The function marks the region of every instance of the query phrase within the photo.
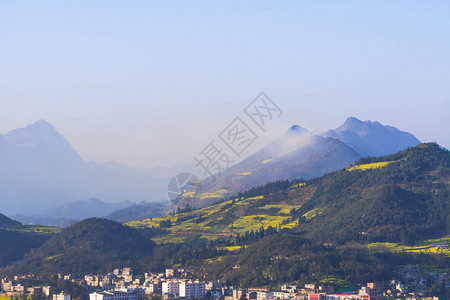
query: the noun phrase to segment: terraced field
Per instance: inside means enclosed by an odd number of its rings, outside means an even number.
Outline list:
[[[291,220],[289,217],[280,216],[258,215],[252,215],[250,216],[245,216],[238,219],[226,228],[226,231],[230,232],[239,233],[244,233],[248,231],[254,230],[258,230],[262,228],[267,229],[269,226],[275,228],[283,228],[283,222]]]
[[[220,247],[217,249],[222,250],[233,251],[242,250],[240,249],[248,247],[244,245],[242,246],[232,246]]]
[[[386,166],[391,163],[393,162],[391,161],[384,161],[386,162],[381,162],[365,164],[357,165],[346,169],[349,171],[362,170],[378,169]]]
[[[152,239],[159,244],[166,244],[181,243],[192,238],[199,237],[210,240],[214,240],[220,237],[232,236],[254,230],[266,229],[269,227],[280,229],[285,228],[292,228],[298,225],[298,221],[291,221],[290,211],[302,207],[293,205],[279,204],[264,205],[264,196],[251,197],[231,200],[187,213],[171,215],[140,221],[133,221],[125,224],[131,227],[136,228],[154,227],[157,228],[162,226],[168,230],[168,234]],[[312,213],[311,217],[318,214]],[[166,225],[170,220],[170,226]]]
[[[415,253],[423,253],[444,254],[450,257],[450,238],[442,238],[440,239],[434,239],[425,241],[418,244],[414,246],[407,246],[396,243],[374,243],[367,245],[368,249],[375,252],[385,252],[398,253],[402,252]]]
[[[20,225],[22,226],[7,228],[2,228],[5,230],[9,230],[19,232],[23,232],[40,234],[45,235],[51,235],[57,233],[61,231],[61,228],[49,226],[37,225]]]

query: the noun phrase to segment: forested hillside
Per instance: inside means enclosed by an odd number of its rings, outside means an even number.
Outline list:
[[[30,250],[38,247],[45,243],[49,239],[51,234],[57,232],[57,228],[42,226],[31,226],[23,225],[19,222],[11,219],[0,213],[0,268],[12,262],[21,260],[26,253],[30,252]]]
[[[65,229],[51,237],[46,243],[25,257],[24,261],[15,271],[27,273],[29,272],[53,274],[62,272],[81,273],[97,272],[102,271],[106,272],[114,267],[130,264],[134,261],[153,254],[154,243],[150,240],[149,236],[145,237],[143,233],[136,231],[131,228],[116,222],[104,219],[90,218],[77,223]]]
[[[319,282],[331,277],[338,279],[342,286],[373,280],[388,280],[400,265],[413,263],[431,267],[441,272],[449,271],[450,241],[448,237],[450,228],[449,211],[450,164],[449,152],[434,144],[422,144],[390,156],[362,159],[353,166],[307,181],[299,180],[274,182],[249,190],[205,208],[195,210],[185,207],[166,216],[121,224],[104,220],[92,219],[78,223],[56,235],[26,258],[19,270],[33,272],[75,272],[110,270],[114,266],[126,264],[140,270],[161,270],[167,267],[183,266],[192,269],[198,276],[210,279],[221,278],[231,283],[245,286],[270,285],[285,282]]]

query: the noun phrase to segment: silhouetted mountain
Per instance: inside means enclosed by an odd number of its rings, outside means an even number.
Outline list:
[[[290,180],[297,178],[308,179],[321,176],[327,173],[340,169],[353,163],[362,156],[378,156],[391,154],[416,145],[420,143],[413,135],[390,126],[384,126],[377,122],[362,121],[350,116],[343,125],[336,129],[325,132],[322,136],[312,134],[309,130],[298,125],[294,125],[282,136],[270,144],[228,169],[215,180],[209,179],[204,180],[202,184],[203,192],[209,193],[201,195],[196,194],[196,198],[185,197],[177,199],[174,203],[182,206],[188,204],[196,206],[203,206],[211,204],[220,199],[271,181]]]
[[[434,144],[421,144],[410,149],[387,156],[375,158],[363,158],[357,162],[355,167],[343,169],[306,181],[279,181],[263,185],[238,194],[234,199],[181,215],[170,228],[172,234],[182,234],[188,227],[193,235],[218,233],[222,234],[246,231],[248,227],[252,228],[262,226],[262,221],[267,218],[281,228],[286,224],[293,222],[291,227],[296,228],[304,237],[324,243],[343,244],[350,241],[379,241],[402,242],[442,237],[450,233],[450,201],[450,167],[449,152]],[[278,224],[268,216],[277,216],[281,219],[285,218],[286,223]],[[157,219],[159,223],[172,217],[168,216]],[[239,219],[245,219],[244,223],[235,222]],[[157,226],[156,222],[151,222],[151,226]]]
[[[266,183],[271,181],[286,180],[290,180],[298,178],[309,179],[315,177],[321,176],[327,173],[340,169],[353,163],[359,159],[360,155],[341,141],[331,138],[325,138],[312,134],[306,129],[298,125],[294,125],[283,135],[273,142],[227,170],[214,181],[210,181],[206,180],[203,185],[203,190],[207,192],[214,192],[222,189],[228,191],[227,195],[234,194]],[[195,205],[205,206],[212,203],[224,195],[220,195],[216,198],[208,197],[195,202]]]
[[[30,216],[16,215],[13,217],[25,224],[40,224],[45,225],[65,227],[87,218],[98,217],[104,217],[110,213],[127,207],[134,203],[128,201],[115,203],[106,203],[96,198],[92,198],[85,201],[77,201],[64,204],[58,206],[47,210],[39,214]]]
[[[279,181],[260,186],[241,193],[231,200],[218,203],[209,207],[141,221],[130,222],[124,226],[111,221],[91,219],[78,223],[55,235],[44,245],[33,252],[17,267],[9,270],[16,273],[69,273],[106,272],[120,265],[136,266],[143,270],[158,270],[181,265],[209,278],[220,278],[232,284],[252,285],[275,284],[298,280],[309,282],[331,276],[337,276],[352,283],[389,280],[398,266],[412,263],[444,269],[449,268],[447,239],[442,238],[449,234],[449,197],[450,167],[449,152],[434,144],[421,144],[410,149],[387,156],[375,158],[362,158],[353,166],[311,180]],[[413,253],[395,253],[372,242],[401,243],[400,248],[414,243]],[[434,248],[428,254],[415,252],[428,247]],[[148,238],[154,238],[160,245],[149,244]],[[431,239],[429,246],[424,246],[424,240]],[[138,228],[136,232],[127,226]]]
[[[45,120],[0,136],[0,199],[3,211],[9,215],[15,215],[26,223],[64,224],[89,215],[61,217],[57,211],[53,213],[56,220],[46,220],[46,215],[39,215],[50,208],[72,202],[95,197],[107,202],[160,202],[167,199],[167,184],[171,177],[181,172],[198,173],[199,169],[189,164],[165,168],[135,169],[113,162],[103,163],[85,162],[62,136]],[[207,205],[219,199],[271,181],[299,178],[309,179],[344,167],[356,161],[361,156],[390,154],[420,142],[412,135],[398,130],[393,127],[381,125],[377,122],[362,122],[355,118],[349,118],[341,127],[325,133],[323,137],[312,134],[308,130],[297,125],[293,126],[280,138],[227,170],[215,181],[207,180],[203,181],[203,191],[210,194],[206,197],[202,196],[196,205]],[[101,209],[93,216],[105,216]],[[214,196],[219,189],[223,192]],[[29,219],[30,214],[35,219]]]
[[[383,126],[378,122],[364,121],[364,122],[354,117],[349,117],[343,125],[333,130],[329,130],[322,135],[325,137],[331,137],[339,140],[345,143],[356,151],[362,156],[378,156],[392,154],[410,147],[415,146],[421,142],[413,135],[409,133],[401,131],[394,127],[390,126]]]
[[[142,220],[160,216],[164,214],[164,211],[167,207],[167,202],[161,203],[144,202],[139,204],[134,204],[119,210],[113,212],[104,217],[108,219],[119,222],[127,222],[137,220]]]
[[[21,223],[10,218],[0,213],[0,228],[4,228],[15,227],[22,225]]]
[[[187,165],[178,165],[168,168],[159,167],[148,169],[140,169],[132,168],[113,162],[103,163],[85,162],[62,136],[47,122],[42,120],[35,123],[0,136],[0,200],[3,213],[10,215],[19,214],[28,216],[38,214],[57,205],[78,201],[95,197],[107,202],[117,202],[130,201],[134,202],[149,201],[163,201],[167,199],[166,188],[169,179],[176,174],[193,166]]]

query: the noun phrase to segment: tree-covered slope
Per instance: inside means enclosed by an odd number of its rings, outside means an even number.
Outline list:
[[[52,274],[66,272],[77,273],[81,274],[84,273],[104,271],[110,271],[113,267],[127,265],[133,265],[141,258],[152,255],[155,243],[141,233],[129,227],[116,222],[104,219],[91,218],[84,220],[73,225],[52,236],[46,243],[25,257],[24,261],[12,271],[26,273],[31,272]]]
[[[1,228],[10,227],[16,227],[22,225],[20,222],[13,220],[0,213],[0,226]]]
[[[176,263],[184,263],[197,270],[198,274],[210,278],[222,278],[232,284],[241,284],[245,286],[266,285],[290,281],[307,282],[318,282],[331,275],[348,283],[360,283],[372,280],[388,280],[399,266],[406,264],[422,264],[444,271],[449,270],[450,248],[446,237],[449,233],[449,194],[450,172],[449,152],[434,144],[422,144],[395,154],[377,158],[364,158],[351,167],[307,181],[280,181],[271,183],[240,193],[231,199],[222,201],[209,207],[196,210],[185,209],[168,216],[126,223],[137,228],[158,228],[166,230],[153,240],[160,244],[158,252],[165,253],[164,267]],[[218,250],[215,254],[209,251],[202,260],[190,261],[187,249],[202,240],[207,242],[207,250],[213,245]]]
[[[304,182],[300,181],[281,181],[264,185],[239,194],[234,198],[209,207],[186,213],[128,223],[132,227],[165,227],[170,232],[156,240],[161,243],[167,243],[184,241],[198,235],[205,237],[218,236],[235,236],[251,230],[257,230],[271,226],[278,229],[288,228],[307,238],[320,242],[341,244],[350,241],[359,241],[374,242],[385,241],[409,243],[429,238],[444,236],[448,233],[450,164],[448,151],[442,149],[436,144],[422,144],[413,148],[386,157],[361,159],[355,166]]]
[[[343,170],[311,181],[310,184],[318,188],[308,203],[294,215],[297,217],[310,207],[322,211],[319,216],[304,224],[302,229],[308,237],[325,241],[342,242],[353,240],[386,241],[396,241],[404,243],[412,243],[417,240],[443,236],[450,233],[450,167],[449,152],[434,144],[423,144],[396,154],[378,158],[367,158],[360,161],[360,166],[349,170]],[[366,168],[375,167],[375,169],[363,169]]]
[[[142,202],[142,203],[130,205],[128,207],[117,210],[107,215],[105,218],[115,221],[120,222],[126,222],[134,220],[141,220],[162,215],[168,203],[160,202]]]
[[[12,262],[22,260],[25,254],[33,249],[38,247],[42,245],[50,237],[47,235],[39,234],[28,232],[20,232],[2,228],[0,230],[0,268]]]
[[[23,225],[19,222],[11,219],[0,213],[0,268],[16,261],[22,260],[25,254],[31,251],[31,250],[40,246],[48,240],[51,234],[57,231],[57,228],[42,226],[33,226]]]
[[[449,245],[446,237],[449,233],[449,194],[450,172],[449,152],[434,144],[422,144],[396,154],[383,157],[362,159],[353,166],[312,180],[277,181],[249,190],[205,208],[193,210],[187,207],[166,216],[121,224],[101,219],[89,219],[76,224],[53,236],[47,243],[30,254],[16,271],[39,273],[71,272],[76,273],[110,271],[113,267],[129,265],[146,270],[161,270],[167,267],[183,266],[191,269],[204,278],[222,278],[230,283],[248,286],[276,284],[289,281],[306,282],[318,282],[329,276],[334,276],[350,284],[389,279],[400,265],[413,263],[431,266],[437,270],[449,271]]]

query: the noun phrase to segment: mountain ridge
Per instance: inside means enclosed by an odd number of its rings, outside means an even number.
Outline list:
[[[300,125],[293,125],[282,135],[269,144],[240,162],[230,167],[214,180],[206,179],[202,187],[205,193],[196,195],[196,205],[203,207],[223,198],[265,183],[278,180],[292,180],[296,178],[308,179],[321,176],[325,174],[345,167],[357,161],[360,157],[385,155],[397,152],[420,143],[411,133],[403,132],[392,126],[383,125],[378,122],[362,121],[354,117],[350,117],[337,129],[328,131],[321,135],[316,135]],[[184,206],[193,200],[189,198],[185,199],[177,200],[178,205]],[[214,192],[218,195],[213,198]],[[223,191],[221,194],[216,191]]]
[[[389,280],[397,267],[408,264],[420,264],[445,270],[449,265],[450,249],[446,237],[450,234],[449,203],[450,163],[449,152],[430,142],[387,156],[362,158],[353,165],[311,180],[278,181],[250,189],[229,200],[221,201],[209,207],[193,210],[188,209],[157,218],[125,223],[158,244],[153,250],[137,256],[126,265],[135,265],[144,270],[162,270],[180,264],[202,276],[244,286],[257,286],[297,281],[312,282],[326,276],[335,276],[356,284],[371,281]],[[37,274],[43,272],[42,265],[48,266],[53,273],[60,272],[78,273],[95,269],[80,269],[77,259],[67,259],[69,250],[79,247],[85,233],[92,238],[102,234],[103,229],[97,231],[87,220],[78,234],[56,236],[52,241],[58,241],[55,247],[41,246],[16,269]],[[396,253],[383,246],[396,243],[404,249],[414,249],[409,252]],[[111,269],[111,261],[101,260],[94,266],[100,270]],[[96,253],[95,257],[109,257],[104,250]],[[110,231],[110,225],[97,227]],[[65,247],[60,247],[65,239]]]
[[[29,216],[19,215],[15,215],[12,217],[26,224],[37,224],[64,227],[75,223],[81,220],[94,217],[104,217],[111,213],[131,206],[133,203],[128,201],[113,203],[108,203],[95,198],[91,198],[84,201],[76,201],[63,204],[46,210],[38,214]]]
[[[62,135],[49,123],[43,119],[23,128],[19,128],[0,135],[0,189],[0,202],[3,208],[2,212],[11,215],[23,215],[28,216],[35,215],[55,206],[94,197],[110,203],[129,201],[138,203],[142,201],[163,201],[167,199],[166,190],[166,185],[171,177],[185,169],[195,172],[194,165],[175,165],[171,167],[157,167],[149,169],[138,169],[111,162],[105,163],[85,162]]]
[[[378,122],[362,121],[354,117],[350,117],[340,126],[333,130],[329,130],[323,133],[322,136],[327,137],[331,137],[342,141],[359,153],[362,156],[379,156],[391,154],[419,144],[420,142],[415,136],[410,133],[401,131],[393,126],[383,125]]]

